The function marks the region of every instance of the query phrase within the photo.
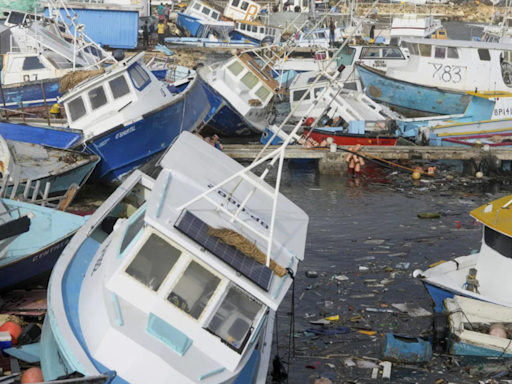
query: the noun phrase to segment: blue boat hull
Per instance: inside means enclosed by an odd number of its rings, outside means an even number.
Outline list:
[[[64,149],[69,149],[77,144],[81,140],[82,136],[81,131],[63,128],[45,127],[38,127],[21,124],[13,124],[4,122],[0,122],[0,134],[4,139],[9,140],[25,142],[35,144],[51,146]]]
[[[399,112],[411,117],[431,115],[439,115],[462,114],[464,113],[470,101],[471,97],[465,93],[445,90],[437,88],[418,85],[411,83],[390,78],[380,73],[360,65],[357,68],[362,81],[366,90],[367,95],[374,100],[394,108]]]
[[[49,277],[50,273],[62,252],[73,236],[74,232],[36,253],[29,255],[13,263],[0,267],[0,292],[8,291],[18,286],[21,286],[34,281]]]
[[[40,81],[34,81],[17,84],[3,86],[3,97],[1,106],[2,108],[5,102],[5,107],[11,109],[21,109],[21,103],[23,103],[24,108],[31,107],[44,106],[44,102],[45,98],[48,107],[57,102],[57,97],[61,95],[59,91],[59,84],[60,78],[52,79]],[[44,96],[43,93],[43,86],[44,88]]]
[[[72,331],[90,360],[99,372],[115,371],[116,367],[106,367],[92,357],[85,341],[80,324],[79,313],[79,301],[83,276],[86,272],[96,253],[99,248],[100,244],[92,238],[88,238],[79,248],[68,266],[62,281],[62,296]],[[41,339],[41,365],[45,381],[54,380],[59,377],[79,370],[79,364],[71,351],[66,347],[66,343],[57,328],[51,326],[55,322],[51,308],[51,297],[49,297],[49,309],[45,319]],[[254,382],[261,360],[259,351],[255,350],[233,384],[249,384]],[[122,377],[116,376],[111,383],[116,384],[129,384]]]
[[[261,46],[261,41],[253,37],[248,36],[241,33],[237,31],[233,31],[231,34],[231,38],[237,40],[246,41],[254,44],[258,46]]]
[[[199,21],[201,20],[193,16],[183,14],[185,13],[178,12],[176,24],[180,30],[190,37],[198,37],[198,31],[202,25]]]
[[[205,81],[201,77],[200,81],[207,96],[210,105],[210,109],[205,120],[206,125],[221,136],[228,137],[245,137],[257,135],[261,135],[260,131],[250,125],[236,110],[236,109]]]
[[[96,168],[91,178],[98,181],[116,184],[123,181],[131,171],[146,166],[142,170],[146,172],[151,172],[155,161],[169,146],[182,131],[192,132],[202,124],[209,110],[208,99],[202,87],[197,80],[193,80],[185,91],[181,92],[179,98],[151,113],[144,115],[142,119],[130,125],[116,127],[86,143],[88,151],[101,157],[101,161]]]

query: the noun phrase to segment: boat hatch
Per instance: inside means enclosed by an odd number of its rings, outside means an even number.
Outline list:
[[[241,355],[267,309],[265,305],[214,269],[167,237],[149,226],[144,229],[142,236],[134,235],[143,226],[137,217],[126,229],[126,238],[132,237],[138,246],[127,246],[124,240],[124,245],[132,255],[121,270],[132,279],[131,302],[136,305],[138,301],[143,295],[134,295],[141,290],[132,284],[144,285],[151,293],[154,300],[162,300],[163,309],[155,302],[149,316],[157,316],[175,329],[172,333],[179,333],[181,339],[189,333],[190,320],[205,331],[221,340],[223,344]],[[186,316],[186,321],[176,315],[176,309]],[[168,344],[173,350],[176,344],[169,340]],[[189,336],[196,343],[201,343],[197,337]],[[182,355],[187,351],[180,348],[176,352]],[[183,225],[196,225],[180,220]],[[195,233],[197,238],[205,235]]]
[[[79,93],[77,97],[65,103],[67,115],[72,123],[76,122],[88,114],[92,113],[112,102],[122,98],[130,94],[131,92],[126,76],[123,74],[113,79],[98,83],[98,86],[91,89],[85,89]],[[141,74],[137,69],[134,69],[131,79],[135,87],[145,87],[149,82]],[[146,72],[140,68],[144,73]]]

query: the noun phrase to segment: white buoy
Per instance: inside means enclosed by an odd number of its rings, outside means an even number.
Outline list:
[[[476,178],[481,179],[483,177],[483,173],[479,171],[480,172],[478,172],[475,174]]]
[[[423,271],[419,269],[417,269],[413,272],[412,276],[415,278],[417,278],[421,276],[422,274],[423,276]]]
[[[482,149],[487,152],[490,151],[490,146],[487,144],[483,146]]]

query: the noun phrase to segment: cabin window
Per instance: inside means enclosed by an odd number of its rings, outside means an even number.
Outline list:
[[[444,31],[438,31],[438,35],[443,36],[447,35],[446,34],[446,32]]]
[[[137,235],[140,232],[144,225],[145,209],[143,209],[133,214],[134,220],[129,223],[123,238],[120,249],[119,254],[123,253]]]
[[[269,28],[267,27],[266,26],[264,34],[265,33],[267,36],[269,33]]]
[[[259,31],[261,34],[265,34],[265,28],[264,27],[260,27],[259,30]]]
[[[93,111],[97,109],[106,104],[107,104],[107,100],[105,92],[103,86],[100,86],[88,92],[89,99],[90,101],[91,107]]]
[[[494,230],[489,227],[485,226],[484,233],[484,240],[487,246],[488,246],[503,256],[508,258],[512,258],[512,238]]]
[[[401,58],[403,57],[401,52],[400,49],[396,48],[383,48],[382,50],[383,58]]]
[[[156,234],[151,234],[130,264],[126,270],[126,273],[131,276],[144,285],[156,292],[159,288],[171,270],[178,260],[182,252],[173,246]]]
[[[458,53],[457,48],[452,47],[448,47],[447,53],[447,57],[453,59],[458,59],[459,57]]]
[[[258,27],[256,26],[252,26],[252,32],[257,33],[258,29]]]
[[[231,287],[216,312],[207,329],[222,339],[233,349],[238,352],[241,352],[246,344],[253,329],[258,315],[264,306],[237,287]]]
[[[227,69],[236,76],[237,76],[242,72],[244,68],[242,64],[241,64],[237,61],[236,61],[229,65]]]
[[[436,47],[435,46],[434,51],[435,58],[442,59],[444,59],[446,55],[446,48],[444,47]]]
[[[219,18],[219,13],[214,11],[212,11],[212,13],[211,17],[216,20],[220,19]]]
[[[269,95],[270,95],[270,91],[264,86],[262,85],[255,93],[255,94],[262,102],[266,101]]]
[[[234,7],[239,7],[240,1],[241,0],[233,0],[232,5]]]
[[[149,75],[145,72],[139,64],[136,64],[131,67],[128,71],[136,88],[140,90],[142,90],[150,81]]]
[[[201,12],[207,16],[209,16],[211,11],[209,8],[203,7],[203,8]]]
[[[390,45],[394,45],[398,46],[399,40],[398,38],[394,37],[395,38],[391,38],[390,41]]]
[[[123,96],[131,92],[130,91],[130,90],[127,82],[124,76],[121,76],[109,81],[109,85],[114,98],[115,99],[121,98]]]
[[[419,49],[421,56],[426,57],[430,57],[431,55],[431,46],[429,45],[423,44],[419,44]]]
[[[76,98],[68,103],[68,107],[71,118],[72,121],[76,121],[82,117],[86,114],[86,110],[84,102],[81,96]]]
[[[39,57],[26,57],[23,63],[23,70],[35,70],[46,69],[46,68],[42,62],[40,61]]]
[[[490,55],[490,53],[488,49],[478,49],[478,51],[479,57],[481,61],[489,61],[491,60]]]
[[[241,7],[241,9],[245,11],[247,10],[249,5],[248,2],[244,1],[243,0]]]
[[[193,5],[193,9],[198,10],[200,10],[201,6],[201,5],[200,3],[196,3]]]
[[[221,282],[221,279],[193,260],[187,267],[185,271],[169,295],[167,299],[170,303],[174,305],[191,316],[195,319],[199,319],[212,296]]]
[[[249,89],[253,89],[258,83],[259,81],[257,77],[252,73],[251,72],[247,72],[242,78],[241,80],[243,84],[245,84]]]
[[[375,58],[379,58],[380,56],[380,49],[378,48],[364,48],[362,51],[362,58],[364,59]]]
[[[323,39],[327,38],[326,37],[326,34],[323,32],[319,33],[318,34],[318,38]]]
[[[300,101],[304,94],[306,94],[305,100],[309,100],[310,98],[310,93],[307,91],[309,90],[298,90],[293,92],[293,101]]]
[[[418,44],[412,44],[412,51],[415,55],[419,56],[420,54],[419,48]]]
[[[314,88],[313,90],[313,94],[315,99],[319,97],[321,92],[324,90],[324,87],[317,87],[319,88]]]
[[[25,16],[25,14],[23,13],[12,11],[9,16],[7,23],[12,24],[22,24]]]

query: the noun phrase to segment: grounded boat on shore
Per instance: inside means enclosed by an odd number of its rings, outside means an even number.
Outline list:
[[[47,278],[60,255],[77,230],[88,220],[82,217],[41,206],[24,202],[5,199],[0,199],[0,293],[25,284]]]
[[[85,148],[88,152],[98,155],[101,159],[91,178],[108,183],[119,183],[133,170],[142,167],[151,172],[157,159],[182,131],[193,131],[203,124],[206,115],[210,108],[206,95],[195,74],[172,84],[161,82],[148,70],[142,60],[143,52],[107,69],[104,73],[82,81],[71,89],[59,100],[64,106],[68,118],[65,126],[61,128],[35,126],[21,124],[17,126],[16,136],[22,141],[39,143],[40,136],[34,136],[33,132],[44,131],[44,137],[63,137],[66,133],[66,127],[73,128],[73,135],[77,131],[81,132],[81,139],[72,142],[72,148]],[[0,124],[0,134],[9,139],[9,131],[12,135],[12,124],[6,125]]]
[[[275,114],[272,105],[273,98],[280,90],[279,83],[273,79],[269,70],[264,69],[251,57],[247,53],[234,55],[230,60],[199,68],[198,71],[211,108],[205,120],[206,125],[216,133],[223,136],[234,137],[240,137],[261,134],[274,118]]]
[[[198,137],[183,132],[161,162],[162,170],[157,180],[136,171],[112,194],[79,231],[64,251],[52,274],[48,295],[49,310],[44,324],[41,342],[44,380],[52,380],[66,373],[77,371],[87,376],[114,369],[118,375],[111,383],[194,383],[202,381],[210,383],[265,383],[270,359],[275,313],[291,285],[304,254],[308,217],[302,210],[267,184],[264,179],[249,172],[258,162],[247,169]],[[250,244],[254,252],[244,248],[242,244]]]

